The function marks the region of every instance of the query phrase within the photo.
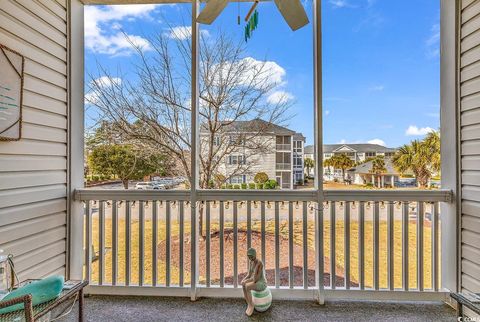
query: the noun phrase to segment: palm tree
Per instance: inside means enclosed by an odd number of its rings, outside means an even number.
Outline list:
[[[335,169],[341,169],[342,171],[342,179],[345,180],[345,171],[350,168],[352,168],[355,164],[355,162],[349,158],[349,157],[344,154],[337,154],[326,160],[324,162],[324,166],[327,167],[332,167]]]
[[[306,158],[304,161],[304,166],[306,167],[307,171],[307,175],[310,176],[310,170],[315,167],[315,163],[313,159],[309,158]]]
[[[412,141],[411,143],[403,146],[398,150],[392,159],[393,164],[400,173],[404,173],[410,171],[414,173],[419,187],[424,188],[428,186],[428,183],[434,172],[438,172],[440,169],[440,133],[435,131],[428,134],[426,138],[421,141],[417,140]]]
[[[383,156],[376,156],[372,161],[372,167],[370,171],[370,173],[374,174],[375,180],[376,182],[377,180],[375,179],[381,175],[381,174],[386,172],[387,170],[385,164],[385,160]],[[374,185],[376,185],[375,182]],[[379,185],[380,187],[380,182]]]

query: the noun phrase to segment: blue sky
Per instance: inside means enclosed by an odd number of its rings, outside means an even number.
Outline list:
[[[377,142],[394,147],[421,137],[431,130],[439,128],[439,68],[439,0],[323,0],[323,89],[324,122],[323,127],[325,143],[340,143]],[[303,133],[307,138],[307,143],[313,143],[313,90],[312,23],[295,33],[290,30],[273,3],[261,3],[258,7],[260,18],[259,26],[246,46],[248,56],[258,60],[267,60],[274,64],[280,84],[269,96],[273,100],[279,97],[290,99],[294,103],[290,113],[294,116],[287,122],[290,128]],[[101,76],[97,69],[97,61],[115,74],[121,69],[121,78],[128,78],[131,71],[132,52],[122,32],[138,43],[148,47],[147,37],[157,32],[168,33],[171,26],[180,27],[188,26],[189,4],[175,5],[150,5],[95,7],[87,7],[85,16],[86,52],[86,71]],[[212,37],[219,28],[225,29],[235,37],[243,39],[243,25],[237,26],[238,11],[243,19],[250,6],[247,2],[239,5],[231,3],[212,26],[202,26]],[[303,1],[311,20],[312,0]]]

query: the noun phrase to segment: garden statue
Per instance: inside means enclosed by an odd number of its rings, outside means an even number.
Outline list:
[[[254,309],[260,312],[264,312],[270,307],[272,300],[271,292],[267,286],[267,282],[266,282],[264,266],[261,260],[256,257],[256,250],[253,248],[249,248],[247,252],[248,262],[248,274],[241,282],[245,299],[248,305],[246,313],[250,317],[253,313]]]

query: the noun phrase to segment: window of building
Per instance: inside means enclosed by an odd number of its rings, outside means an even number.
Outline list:
[[[301,153],[303,148],[303,142],[301,141],[294,141],[294,152],[299,153]]]
[[[291,153],[285,152],[277,152],[276,155],[276,163],[279,164],[291,164]]]
[[[246,175],[235,175],[237,176],[232,176],[230,179],[230,183],[233,184],[241,184],[246,183]]]
[[[221,144],[221,137],[219,136],[215,136],[214,139],[214,146],[220,146]]]
[[[376,152],[366,152],[365,155],[367,158],[374,157],[376,156]]]
[[[232,155],[228,156],[228,164],[231,165],[243,165],[246,163],[246,159],[244,155]]]
[[[299,167],[301,167],[303,163],[302,157],[300,156],[294,155],[293,162],[294,162],[294,166]]]

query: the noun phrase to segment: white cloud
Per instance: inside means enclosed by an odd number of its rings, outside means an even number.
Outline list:
[[[141,47],[146,50],[150,50],[150,45],[148,41],[140,36],[129,34],[125,34],[121,31],[122,27],[121,23],[127,21],[133,21],[139,19],[151,19],[151,13],[160,5],[149,4],[144,5],[118,5],[102,7],[100,6],[85,6],[85,45],[88,50],[96,53],[112,55],[127,55],[131,53],[133,49],[127,38],[134,44]],[[115,32],[109,32],[103,28],[103,24],[108,25],[108,28]]]
[[[272,93],[272,94],[268,96],[267,101],[272,104],[282,104],[287,102],[293,99],[295,97],[290,93],[286,92],[286,91],[279,90]]]
[[[329,2],[333,7],[334,8],[353,8],[354,6],[347,1],[345,0],[330,0]]]
[[[247,57],[242,60],[249,65],[252,73],[251,75],[246,75],[246,81],[249,81],[254,74],[260,70],[263,69],[262,71],[267,75],[270,83],[280,85],[285,85],[285,79],[286,73],[285,69],[273,61],[260,61],[255,59],[251,57]]]
[[[372,86],[368,89],[371,91],[382,91],[386,88],[385,87],[384,85],[376,85]]]
[[[111,87],[115,85],[119,85],[123,82],[121,78],[113,77],[103,76],[93,80],[92,79],[90,86],[95,87],[93,88],[105,89]],[[93,91],[91,91],[85,94],[84,101],[85,105],[90,105],[95,104],[99,101],[99,97],[97,92]]]
[[[325,110],[325,116],[331,115],[330,114],[330,110]]]
[[[239,78],[239,83],[245,85],[256,87],[272,86],[277,91],[279,86],[284,86],[286,83],[285,79],[286,73],[285,69],[273,61],[261,61],[251,57],[246,57],[239,61],[235,62],[239,68],[243,70],[243,74]],[[218,82],[219,84],[224,80],[228,78],[227,76],[232,67],[232,62],[225,62],[220,65],[212,67],[214,82]]]
[[[171,27],[169,31],[165,33],[166,36],[172,39],[179,40],[186,40],[190,38],[191,38],[192,30],[191,26],[177,26],[175,27]],[[209,37],[210,35],[209,31],[203,29],[199,32],[204,36]]]
[[[120,78],[104,76],[101,77],[96,79],[91,82],[101,88],[107,88],[112,86],[113,85],[119,85],[122,83],[122,79]]]
[[[431,33],[429,37],[426,41],[425,43],[426,47],[426,54],[428,58],[438,58],[440,55],[440,24],[434,24],[431,29]]]
[[[407,129],[405,134],[408,136],[422,136],[434,131],[434,129],[429,127],[424,127],[420,128],[414,125],[410,125]]]
[[[367,141],[367,143],[372,144],[380,145],[382,146],[386,146],[386,144],[383,140],[379,139],[375,139]]]
[[[337,143],[340,144],[346,144],[347,143],[346,139],[342,139]]]

